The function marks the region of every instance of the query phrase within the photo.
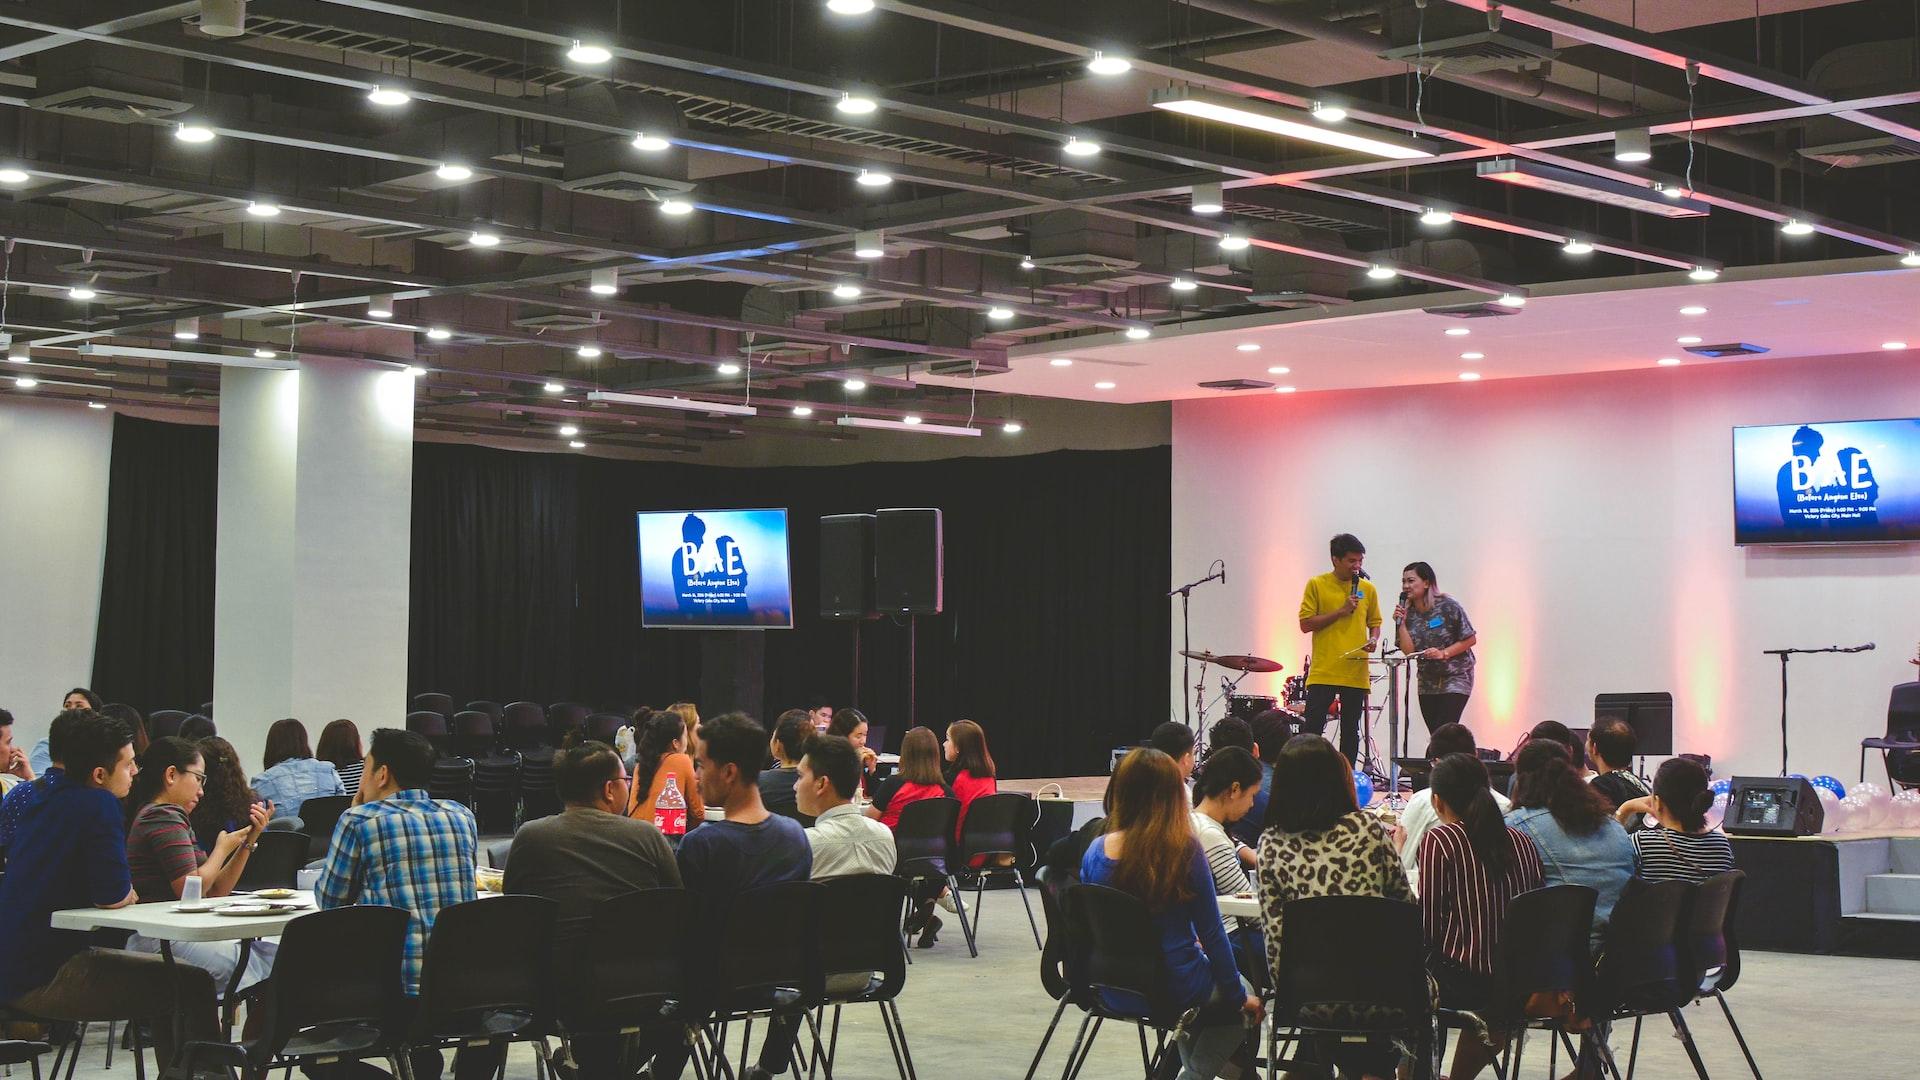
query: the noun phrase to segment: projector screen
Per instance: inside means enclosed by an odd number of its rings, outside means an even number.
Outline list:
[[[1920,541],[1920,419],[1893,419],[1734,428],[1733,435],[1735,542],[1740,545],[1901,542]]]
[[[793,627],[786,509],[638,512],[637,519],[643,626],[651,628],[760,629]]]

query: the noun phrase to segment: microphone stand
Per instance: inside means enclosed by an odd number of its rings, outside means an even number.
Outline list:
[[[1224,567],[1222,559],[1210,564],[1208,576],[1169,591],[1168,596],[1179,595],[1182,606],[1182,618],[1183,664],[1181,682],[1183,714],[1183,724],[1191,728],[1193,720],[1185,698],[1186,682],[1190,668],[1190,658],[1183,654],[1191,651],[1189,612],[1190,593],[1199,586],[1222,578]]]
[[[1763,650],[1764,655],[1778,656],[1781,666],[1781,710],[1782,756],[1781,777],[1788,777],[1788,662],[1791,656],[1833,653],[1858,653],[1875,649],[1874,642],[1850,647],[1832,646],[1820,648],[1792,648]]]

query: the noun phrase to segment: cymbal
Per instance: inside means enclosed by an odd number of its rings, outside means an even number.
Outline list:
[[[1278,662],[1261,657],[1249,655],[1217,655],[1207,651],[1196,651],[1182,650],[1179,654],[1185,657],[1229,669],[1254,673],[1268,673],[1281,671],[1283,666]]]

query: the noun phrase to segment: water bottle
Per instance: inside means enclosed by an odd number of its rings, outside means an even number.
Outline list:
[[[666,778],[665,785],[654,806],[654,824],[668,837],[683,837],[687,830],[687,804],[677,785],[677,778],[669,774]]]

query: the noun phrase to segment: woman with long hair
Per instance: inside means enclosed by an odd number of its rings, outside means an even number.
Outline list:
[[[1714,801],[1706,769],[1696,761],[1675,757],[1664,762],[1655,774],[1652,794],[1623,804],[1616,813],[1621,820],[1640,814],[1652,815],[1659,824],[1632,834],[1639,876],[1650,882],[1677,880],[1695,883],[1735,869],[1730,840],[1725,834],[1709,826],[1706,816]]]
[[[347,796],[356,796],[361,781],[365,754],[360,734],[353,721],[341,718],[327,724],[321,734],[315,752],[315,758],[333,765]]]
[[[1597,893],[1590,945],[1598,949],[1612,910],[1634,871],[1634,850],[1631,837],[1613,817],[1610,801],[1576,774],[1565,746],[1545,738],[1525,745],[1518,756],[1512,788],[1512,810],[1505,815],[1505,823],[1529,836],[1541,858],[1545,885],[1575,884],[1593,887]]]
[[[1418,696],[1421,713],[1430,733],[1447,723],[1459,722],[1473,690],[1475,661],[1472,649],[1477,643],[1477,632],[1457,599],[1439,591],[1433,567],[1423,561],[1415,561],[1402,569],[1402,600],[1393,613],[1399,645],[1405,654],[1418,659]]]
[[[189,815],[199,849],[211,854],[220,835],[244,827],[259,796],[247,785],[245,771],[235,750],[225,738],[213,736],[199,740],[195,745],[201,754],[205,779],[200,799]]]
[[[683,718],[670,710],[653,710],[642,706],[633,716],[637,758],[630,785],[631,799],[626,816],[652,822],[655,818],[655,806],[670,777],[674,779],[687,807],[687,826],[690,831],[705,819],[705,807],[695,777],[693,760],[689,752],[692,745]]]
[[[253,779],[252,786],[262,797],[275,805],[275,818],[297,817],[301,805],[309,798],[344,795],[344,784],[331,763],[314,759],[305,725],[297,719],[287,718],[275,722],[268,730],[263,758],[263,771]]]
[[[943,749],[949,783],[955,797],[962,804],[956,822],[957,841],[971,803],[980,796],[993,794],[997,791],[996,767],[989,751],[983,728],[975,721],[963,719],[949,724]]]
[[[700,719],[697,707],[693,702],[679,701],[670,705],[664,710],[677,716],[683,721],[685,732],[685,747],[690,753],[694,746],[694,741]]]
[[[806,752],[807,744],[815,734],[811,718],[803,709],[789,709],[778,716],[771,737],[770,748],[775,761],[774,767],[762,770],[757,781],[763,804],[768,811],[800,821],[803,826],[812,827],[815,819],[799,811],[795,790],[798,766]]]
[[[1112,804],[1104,834],[1090,845],[1082,861],[1081,876],[1084,884],[1108,886],[1139,898],[1152,916],[1171,982],[1170,994],[1183,1010],[1212,1004],[1178,1034],[1176,1044],[1183,1064],[1178,1080],[1213,1080],[1246,1040],[1248,1020],[1257,1025],[1263,1014],[1261,999],[1244,988],[1223,926],[1207,858],[1195,836],[1180,775],[1172,759],[1156,749],[1138,748],[1125,756],[1111,777],[1108,792]],[[1145,1015],[1148,1003],[1136,996],[1102,991],[1106,1006],[1124,1014]],[[1232,1016],[1221,1015],[1237,1005]]]
[[[88,688],[77,687],[68,691],[63,699],[60,711],[86,710],[99,713],[104,707],[101,699]],[[43,776],[52,765],[49,737],[43,737],[32,746],[28,756],[28,764],[34,776]],[[142,725],[130,724],[135,734],[135,755],[144,751],[146,744],[146,732]]]
[[[1190,816],[1195,833],[1206,856],[1217,896],[1232,896],[1252,889],[1241,855],[1241,845],[1226,831],[1229,825],[1252,813],[1264,774],[1261,766],[1248,750],[1237,746],[1216,746],[1193,776],[1194,807]],[[1264,946],[1260,939],[1261,927],[1258,919],[1223,916],[1223,922],[1242,972],[1256,970],[1252,965],[1263,962]]]
[[[825,734],[846,737],[860,755],[863,782],[870,777],[877,763],[877,752],[867,746],[869,723],[864,713],[856,708],[849,707],[837,710],[830,721]]]
[[[1493,1001],[1493,958],[1509,904],[1515,895],[1542,887],[1544,879],[1539,852],[1525,833],[1506,825],[1488,787],[1488,772],[1478,757],[1453,753],[1437,761],[1431,776],[1432,803],[1441,823],[1427,832],[1418,849],[1421,874],[1420,902],[1432,972],[1438,984],[1441,1006],[1473,1014],[1487,1009]],[[1450,1080],[1473,1080],[1505,1043],[1506,1032],[1489,1030],[1483,1038],[1467,1032],[1457,1043]]]
[[[890,829],[897,829],[903,809],[914,803],[928,799],[953,797],[941,771],[941,743],[932,730],[925,727],[914,727],[902,739],[899,768],[871,790],[872,803],[863,811],[866,816],[879,820]],[[928,948],[937,943],[937,934],[944,924],[932,911],[936,897],[945,897],[944,885],[927,884],[925,892],[916,890],[913,909],[904,926],[908,934],[919,933],[917,947]]]

